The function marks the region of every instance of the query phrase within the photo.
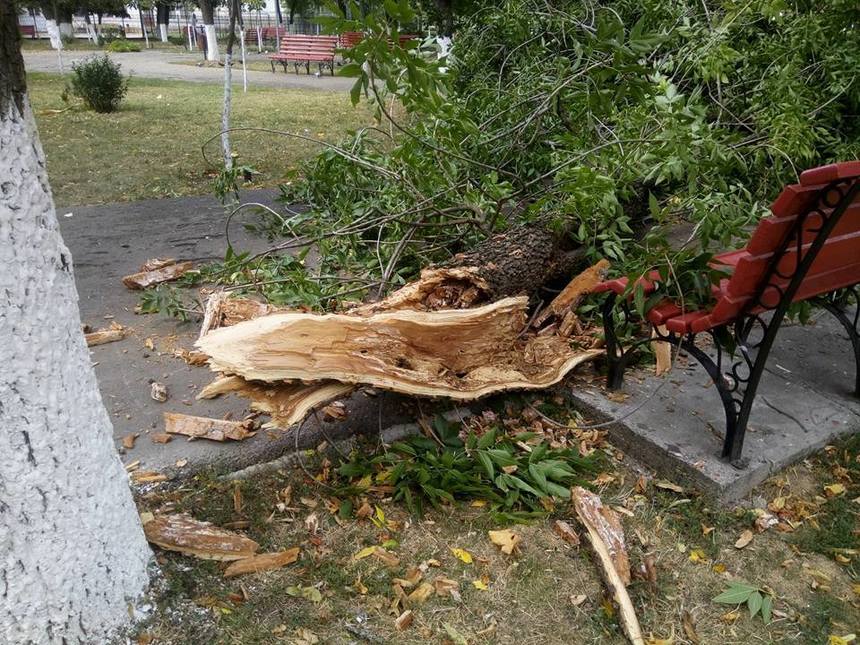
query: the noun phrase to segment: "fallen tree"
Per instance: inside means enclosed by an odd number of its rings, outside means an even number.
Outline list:
[[[323,315],[300,312],[271,311],[252,301],[229,301],[220,293],[211,298],[198,348],[210,358],[210,367],[222,375],[200,393],[202,399],[232,392],[252,400],[254,409],[271,416],[270,426],[287,427],[302,420],[311,410],[350,393],[356,385],[368,385],[411,395],[471,401],[501,391],[543,389],[556,383],[577,366],[603,353],[592,334],[571,335],[576,326],[563,323],[575,315],[570,308],[604,276],[608,263],[602,262],[577,276],[546,308],[539,325],[534,324],[539,309],[529,316],[529,297],[522,295],[486,302],[490,297],[531,284],[535,274],[541,272],[541,281],[557,276],[558,266],[545,261],[525,279],[527,260],[525,253],[494,256],[506,260],[502,268],[492,261],[477,265],[477,260],[494,257],[489,251],[461,256],[476,263],[471,266],[428,268],[419,279],[379,302],[358,306],[348,313]],[[492,237],[490,241],[510,249],[516,235]],[[251,319],[237,322],[236,313],[245,310]]]

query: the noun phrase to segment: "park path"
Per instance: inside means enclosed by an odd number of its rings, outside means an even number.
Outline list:
[[[126,53],[109,53],[111,58],[122,65],[123,71],[137,77],[207,83],[223,83],[223,69],[219,67],[205,67],[178,63],[202,60],[199,54],[145,50],[140,52]],[[285,73],[280,70],[275,73],[248,70],[248,86],[296,89],[314,89],[328,91],[346,91],[352,86],[353,79],[322,75],[318,77],[305,74]],[[28,72],[59,73],[57,52],[52,51],[24,51],[25,66]],[[100,51],[75,51],[63,52],[64,69],[68,71],[72,64],[94,54],[104,53]],[[233,78],[235,84],[242,85],[241,66],[234,66]],[[267,60],[264,55],[252,54],[247,60]]]

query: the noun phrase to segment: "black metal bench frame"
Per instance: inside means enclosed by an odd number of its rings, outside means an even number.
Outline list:
[[[622,347],[617,335],[616,314],[628,322],[633,318],[628,299],[624,297],[617,308],[618,293],[610,292],[602,307],[608,369],[607,388],[613,390],[621,387],[624,373],[636,349],[644,343],[658,340],[667,342],[696,359],[707,372],[717,389],[725,412],[726,424],[721,457],[742,469],[747,463],[742,458],[743,444],[753,403],[768,357],[785,316],[813,263],[842,216],[860,193],[860,179],[849,178],[832,181],[820,191],[814,205],[798,215],[787,235],[774,253],[755,293],[734,320],[700,333],[709,335],[716,352],[715,359],[696,344],[697,333],[679,334],[661,331],[650,322],[652,335]],[[834,315],[844,328],[852,344],[855,360],[855,396],[860,397],[860,294],[857,284],[808,299]],[[795,253],[795,271],[788,276],[779,272],[780,260]],[[816,233],[814,240],[804,249],[804,231]],[[810,217],[820,217],[821,224],[816,228],[808,228]],[[848,305],[852,298],[855,311],[850,314]]]

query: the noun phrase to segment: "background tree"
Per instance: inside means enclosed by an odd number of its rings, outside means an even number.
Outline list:
[[[217,36],[214,23],[215,9],[217,5],[217,0],[196,0],[201,11],[202,21],[204,26],[206,41],[206,58],[210,61],[218,61],[220,57],[217,40]]]
[[[0,193],[0,264],[0,360],[5,368],[0,375],[0,631],[0,643],[106,643],[111,633],[129,620],[129,605],[140,598],[148,586],[147,568],[151,558],[127,483],[127,476],[113,447],[110,421],[102,402],[81,328],[70,255],[61,238],[33,115],[27,97],[15,2],[0,2],[0,157],[3,189]]]
[[[170,13],[174,6],[173,3],[160,0],[156,0],[156,21],[158,26],[161,42],[168,43],[168,29]]]

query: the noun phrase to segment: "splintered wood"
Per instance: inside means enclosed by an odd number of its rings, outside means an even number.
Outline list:
[[[164,549],[178,552],[202,559],[226,561],[239,560],[254,556],[259,547],[256,542],[237,533],[219,528],[207,522],[198,521],[186,514],[154,516],[143,523],[144,532],[148,541]]]
[[[165,432],[169,434],[181,434],[193,439],[205,439],[222,442],[228,440],[240,441],[255,435],[255,432],[250,431],[253,426],[253,421],[232,421],[212,419],[176,413],[164,412]]]
[[[203,325],[196,347],[209,358],[210,368],[222,375],[202,391],[198,398],[210,398],[231,392],[252,400],[252,409],[270,415],[269,427],[287,427],[303,420],[310,412],[351,393],[356,387],[367,385],[411,395],[471,400],[506,390],[544,389],[558,382],[573,369],[603,353],[590,339],[579,345],[571,339],[580,327],[572,308],[600,281],[608,265],[603,261],[576,277],[540,317],[540,324],[529,323],[528,297],[516,296],[486,302],[494,290],[483,276],[488,267],[435,268],[423,271],[420,278],[378,302],[360,305],[344,313],[323,315],[282,310],[245,298],[232,299],[222,292],[213,293],[206,306]]]
[[[627,638],[635,645],[644,645],[644,640],[636,614],[626,588],[630,581],[630,566],[625,544],[623,529],[616,513],[611,509],[604,506],[598,496],[580,487],[572,487],[571,492],[571,501],[578,518],[585,528],[590,543],[600,562],[607,586],[619,607],[619,615]]]
[[[123,277],[122,282],[129,289],[139,290],[165,282],[176,280],[194,267],[193,262],[187,261],[178,263],[174,260],[163,260],[155,259],[149,261],[142,266],[140,272]]]
[[[88,346],[91,347],[122,340],[128,335],[130,330],[117,322],[112,322],[109,327],[90,332],[85,334],[85,339]]]
[[[277,569],[293,563],[297,561],[300,551],[299,547],[294,547],[281,552],[261,554],[235,561],[224,572],[224,577],[232,577],[240,575]]]
[[[545,388],[557,382],[574,367],[601,354],[601,350],[574,351],[563,339],[553,335],[519,338],[527,320],[527,297],[506,299],[473,309],[425,312],[406,310],[361,316],[290,313],[274,314],[210,332],[196,343],[208,355],[213,369],[252,380],[266,381],[331,379],[346,383],[364,383],[408,394],[470,400],[503,390]]]

